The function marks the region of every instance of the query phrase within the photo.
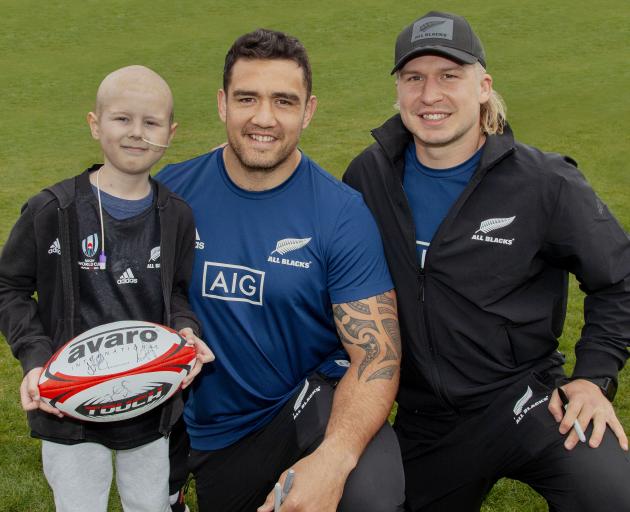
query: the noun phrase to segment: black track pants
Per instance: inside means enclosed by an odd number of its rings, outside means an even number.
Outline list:
[[[190,451],[188,465],[195,477],[199,512],[210,512],[255,511],[264,501],[283,471],[289,468],[297,461],[317,448],[323,438],[330,414],[334,392],[333,384],[318,375],[311,375],[306,393],[299,393],[288,402],[268,425],[232,445],[218,451]],[[386,423],[375,436],[362,455],[357,466],[348,478],[338,510],[344,512],[402,512],[404,499],[404,478],[399,446],[392,428]]]
[[[426,417],[399,408],[395,426],[402,451],[406,482],[407,511],[469,512],[479,510],[485,496],[499,478],[506,477],[527,483],[547,500],[550,512],[569,512],[630,511],[630,458],[620,447],[614,434],[608,429],[600,448],[594,449],[581,442],[570,452],[563,447],[565,437],[559,434],[557,424],[547,409],[554,386],[550,377],[532,374],[503,392],[481,414],[465,417]],[[589,439],[590,427],[585,434]]]

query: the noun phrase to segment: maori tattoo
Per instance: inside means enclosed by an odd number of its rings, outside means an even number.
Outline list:
[[[397,366],[393,365],[387,367],[381,368],[368,377],[367,381],[378,379],[382,379],[391,380],[396,371]]]
[[[361,362],[358,369],[358,378],[360,378],[363,373],[368,366],[378,357],[380,351],[380,347],[378,342],[375,336],[369,333],[366,337],[368,338],[367,342],[358,345],[359,347],[365,351],[365,357]]]
[[[369,315],[370,314],[370,310],[369,305],[363,302],[357,301],[353,301],[355,302],[350,302],[346,304],[352,309],[357,312],[365,315]]]
[[[367,320],[354,317],[350,316],[348,321],[343,322],[344,327],[350,336],[354,338],[361,339],[363,334],[366,330],[370,330],[378,332],[378,328],[376,322],[373,320]]]
[[[342,322],[343,318],[346,314],[343,308],[339,305],[333,305],[333,314],[337,322]]]
[[[379,304],[383,304],[388,306],[392,309],[396,307],[396,304],[393,298],[387,294],[382,294],[377,296],[376,297],[376,302]]]
[[[396,351],[397,357],[401,357],[401,342],[399,329],[399,325],[397,319],[389,318],[385,318],[381,321],[383,326]]]
[[[395,294],[391,291],[368,299],[333,305],[333,313],[340,339],[351,355],[351,359],[360,361],[357,367],[357,378],[367,382],[378,379],[391,380],[398,370],[401,353],[401,346],[396,307]],[[357,353],[358,348],[362,349]]]
[[[380,362],[390,361],[391,360],[397,360],[399,357],[397,353],[393,350],[389,344],[386,344],[386,353],[384,357],[382,358]]]

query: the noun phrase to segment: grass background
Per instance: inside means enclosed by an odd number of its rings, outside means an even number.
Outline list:
[[[146,64],[164,76],[174,91],[179,132],[162,163],[176,162],[204,152],[225,139],[217,116],[215,94],[220,85],[223,58],[232,41],[243,33],[261,26],[283,30],[299,37],[310,52],[314,74],[314,91],[320,102],[315,119],[302,138],[301,148],[338,177],[354,155],[371,142],[369,131],[391,115],[395,95],[391,71],[394,40],[401,28],[432,8],[466,15],[485,44],[489,70],[508,105],[508,117],[517,136],[525,142],[575,157],[584,173],[627,230],[630,226],[630,171],[630,9],[626,0],[601,0],[597,5],[583,0],[460,0],[387,2],[371,0],[269,1],[257,3],[230,1],[100,0],[66,1],[0,0],[0,246],[4,243],[24,201],[46,185],[75,174],[100,158],[97,144],[90,137],[84,115],[92,109],[95,90],[106,73],[128,64]],[[52,497],[41,471],[39,443],[29,438],[17,391],[22,374],[5,343],[0,343],[0,415],[0,511],[53,511]],[[502,479],[485,502],[483,512],[548,510],[544,501],[523,484]],[[582,296],[573,282],[562,348],[572,366],[572,345],[580,333]],[[623,374],[616,404],[623,423],[630,426],[630,394],[627,375]],[[111,510],[121,510],[112,491]]]

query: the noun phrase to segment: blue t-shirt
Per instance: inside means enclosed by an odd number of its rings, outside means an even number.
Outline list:
[[[347,356],[337,336],[332,313],[332,304],[353,301],[377,295],[393,288],[376,225],[360,194],[333,178],[305,155],[291,177],[276,188],[260,192],[246,191],[235,185],[227,175],[221,149],[189,161],[168,166],[158,174],[158,179],[186,200],[193,209],[197,231],[196,254],[189,296],[191,304],[202,324],[204,338],[216,355],[216,361],[207,365],[195,381],[185,408],[185,417],[193,449],[216,450],[229,445],[266,424],[303,383],[309,374],[317,370],[334,377],[341,377],[347,365]]]
[[[152,206],[153,202],[153,187],[151,186],[149,194],[143,198],[135,200],[130,200],[117,197],[109,194],[101,190],[100,192],[102,207],[110,216],[117,220],[123,220],[134,217],[140,214]],[[96,186],[92,185],[92,190],[98,199],[98,190]]]
[[[403,181],[403,187],[407,196],[412,211],[416,234],[416,246],[419,265],[424,268],[425,258],[433,237],[452,206],[469,182],[477,167],[480,160],[483,148],[479,149],[470,159],[452,168],[440,169],[433,169],[421,164],[417,158],[415,144],[411,141],[405,152],[405,167]]]

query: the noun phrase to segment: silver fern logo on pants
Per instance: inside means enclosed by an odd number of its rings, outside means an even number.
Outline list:
[[[292,415],[294,420],[296,419],[305,408],[311,400],[313,396],[321,391],[321,386],[318,386],[311,390],[309,394],[307,395],[310,385],[308,379],[306,379],[303,387],[297,397],[293,407],[293,411]]]
[[[530,386],[528,386],[526,391],[524,395],[516,402],[514,407],[513,410],[514,413],[517,417],[521,413],[525,404],[530,400],[533,395],[533,393]]]

